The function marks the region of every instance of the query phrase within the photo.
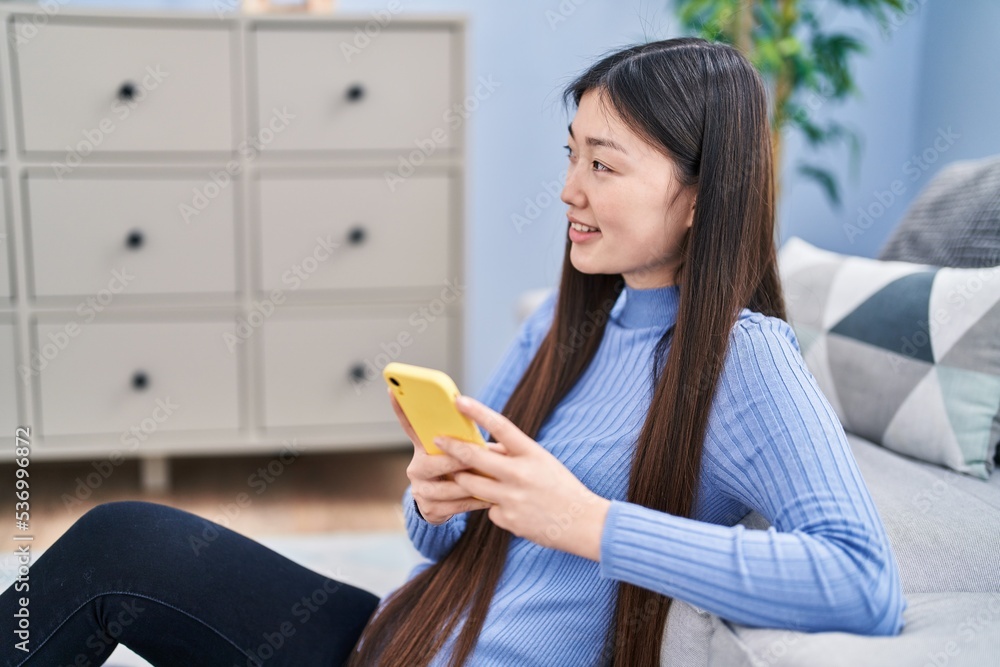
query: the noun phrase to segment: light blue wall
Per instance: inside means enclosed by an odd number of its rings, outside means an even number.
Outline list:
[[[1000,3],[995,0],[965,0],[947,3],[937,0],[927,4],[928,25],[934,27],[926,32],[921,63],[921,84],[918,96],[914,151],[922,151],[932,146],[939,129],[951,127],[961,138],[947,155],[947,160],[971,159],[1000,154],[1000,43]],[[939,160],[928,172],[935,172],[947,161]]]
[[[678,35],[667,0],[562,0],[402,1],[407,12],[461,11],[469,16],[469,89],[480,76],[492,78],[501,85],[473,114],[468,124],[467,259],[468,275],[466,377],[456,379],[464,393],[477,393],[515,332],[514,309],[518,296],[526,289],[555,285],[564,245],[564,205],[553,197],[531,224],[518,231],[511,217],[528,213],[530,200],[545,203],[547,183],[557,193],[565,163],[565,128],[569,118],[561,107],[560,89],[602,52],[628,44]],[[987,119],[996,117],[998,67],[962,68],[958,64],[986,57],[989,33],[998,23],[998,3],[992,0],[951,3],[914,1],[915,13],[882,34],[828,2],[828,24],[867,34],[872,53],[858,58],[857,78],[864,97],[843,106],[823,105],[820,110],[862,130],[866,147],[857,180],[849,179],[845,151],[831,151],[826,162],[839,174],[846,204],[841,211],[831,209],[818,187],[794,175],[794,163],[804,150],[794,135],[786,141],[783,196],[778,210],[782,240],[794,234],[824,248],[873,257],[908,203],[934,170],[909,181],[907,162],[915,152],[933,141],[934,128],[951,123],[966,131],[943,158],[996,151],[997,134],[990,145],[972,137],[994,129]],[[858,207],[870,207],[895,179],[907,179],[902,194],[852,242],[844,226],[856,221]],[[125,2],[70,0],[67,5],[171,7],[212,10],[213,0]],[[385,8],[387,0],[340,0],[343,11],[373,12]],[[955,111],[978,101],[981,82],[990,81],[989,107]]]

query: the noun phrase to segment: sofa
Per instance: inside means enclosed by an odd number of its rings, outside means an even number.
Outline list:
[[[866,636],[840,632],[807,632],[746,626],[729,621],[676,598],[671,606],[664,635],[661,665],[692,667],[826,666],[879,667],[894,665],[969,667],[1000,665],[1000,471],[991,462],[987,478],[977,477],[896,451],[855,432],[845,423],[848,441],[888,533],[899,567],[907,606],[903,631],[894,637]],[[920,192],[883,247],[877,260],[910,262],[933,267],[1000,267],[1000,157],[949,164]],[[516,318],[524,319],[552,288],[526,291],[519,299]],[[771,524],[753,510],[738,522],[751,529],[767,529]],[[999,431],[1000,413],[995,414],[991,439]],[[789,309],[789,323],[796,324]]]

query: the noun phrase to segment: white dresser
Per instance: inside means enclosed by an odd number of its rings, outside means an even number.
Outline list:
[[[465,125],[471,105],[465,92],[465,18],[461,15],[258,15],[46,10],[34,5],[2,4],[0,8],[0,196],[4,235],[0,256],[0,420],[5,451],[10,452],[16,425],[32,426],[32,460],[75,458],[103,463],[140,458],[147,487],[167,484],[169,456],[278,452],[290,445],[301,451],[409,446],[391,409],[380,369],[393,360],[441,368],[461,383],[463,350]]]

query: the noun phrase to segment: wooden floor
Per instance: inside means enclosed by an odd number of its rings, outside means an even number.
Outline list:
[[[172,487],[167,495],[147,495],[140,489],[138,464],[132,460],[123,462],[104,477],[88,462],[32,462],[30,469],[31,491],[31,531],[36,551],[47,547],[87,510],[104,501],[139,499],[167,504],[208,518],[251,537],[293,533],[303,534],[342,531],[403,530],[400,498],[408,483],[405,470],[412,456],[412,445],[404,449],[337,453],[304,453],[283,462],[273,456],[173,459],[171,463]],[[14,534],[13,501],[14,465],[4,464],[0,466],[0,484],[6,509],[0,528],[0,537],[9,545]]]

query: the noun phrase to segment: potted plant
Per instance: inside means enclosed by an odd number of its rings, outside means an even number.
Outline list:
[[[780,193],[781,136],[786,126],[801,130],[811,148],[842,141],[848,145],[853,169],[856,173],[860,152],[860,142],[855,132],[834,120],[821,122],[815,112],[829,101],[841,101],[858,92],[851,73],[851,57],[867,51],[861,39],[846,32],[823,30],[819,16],[820,10],[833,6],[857,12],[878,23],[884,33],[907,12],[905,0],[672,0],[684,30],[689,34],[731,44],[747,55],[764,77],[769,89],[775,176],[775,197]],[[800,174],[817,182],[835,207],[840,207],[840,195],[835,176],[820,165],[801,161],[797,169]]]

